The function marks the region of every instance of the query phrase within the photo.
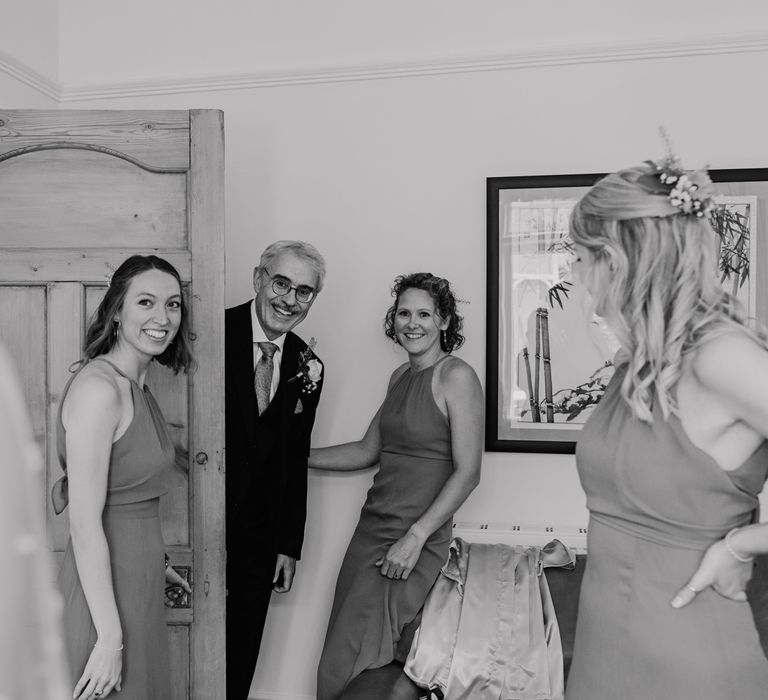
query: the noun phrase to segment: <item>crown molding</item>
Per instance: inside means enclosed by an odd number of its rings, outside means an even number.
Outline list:
[[[0,50],[0,72],[4,73],[44,95],[58,102],[62,100],[62,90],[60,85],[55,81],[48,78],[4,52]]]
[[[707,37],[694,40],[683,40],[546,49],[487,56],[455,58],[362,66],[330,67],[321,70],[286,72],[227,74],[159,79],[109,84],[67,85],[62,88],[62,102],[109,99],[166,94],[240,90],[367,80],[375,80],[522,69],[607,62],[632,61],[768,51],[768,35],[739,37]]]
[[[562,48],[546,48],[502,54],[426,60],[403,63],[388,63],[327,67],[322,70],[233,73],[157,78],[135,81],[83,84],[57,84],[0,51],[0,69],[62,104],[76,102],[186,93],[244,90],[290,86],[445,75],[561,66],[762,52],[768,51],[768,35],[702,37],[694,39],[591,45]]]

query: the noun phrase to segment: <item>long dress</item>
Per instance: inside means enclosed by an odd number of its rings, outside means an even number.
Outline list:
[[[173,465],[174,448],[158,405],[148,389],[130,379],[134,410],[133,420],[123,435],[113,443],[109,468],[107,494],[102,520],[109,549],[113,588],[123,633],[123,656],[121,700],[167,700],[170,696],[170,673],[164,603],[164,549],[159,516],[159,498],[166,490],[162,472]],[[96,641],[96,634],[80,580],[70,537],[59,576],[59,586],[64,599],[64,632],[73,685],[79,680]],[[59,411],[58,453],[61,465],[66,471],[65,433]],[[54,501],[66,502],[66,481],[58,483],[54,491]],[[64,389],[63,402],[73,377]],[[122,377],[127,375],[108,362]]]
[[[697,568],[706,549],[733,528],[751,522],[768,469],[768,441],[764,441],[739,468],[727,472],[691,442],[677,416],[665,420],[657,408],[651,426],[634,418],[619,391],[626,367],[618,369],[596,409],[582,431],[577,448],[578,471],[590,511],[587,565],[582,585],[572,667],[567,682],[567,700],[755,700],[768,697],[768,663],[762,651],[749,604],[729,600],[709,588],[699,593],[689,605],[677,611],[669,605],[676,592],[684,586]]]
[[[424,600],[447,558],[451,535],[452,519],[448,520],[429,537],[408,580],[395,580],[382,576],[375,564],[432,503],[453,471],[450,429],[447,418],[436,405],[432,391],[434,365],[418,372],[408,368],[393,384],[382,406],[380,420],[382,447],[379,469],[369,490],[355,531],[346,552],[337,582],[332,610],[318,673],[317,700],[337,700],[349,682],[364,670],[383,666],[395,660],[405,661]]]

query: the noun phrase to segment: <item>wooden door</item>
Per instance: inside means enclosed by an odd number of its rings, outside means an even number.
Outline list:
[[[223,114],[215,110],[171,111],[0,111],[0,335],[20,369],[36,435],[47,456],[47,469],[39,491],[48,516],[50,539],[57,561],[61,559],[68,535],[67,515],[55,516],[48,496],[52,484],[61,474],[55,451],[56,419],[60,394],[69,375],[69,367],[82,356],[83,338],[88,318],[106,289],[113,270],[129,255],[154,253],[172,262],[181,274],[190,309],[197,369],[193,376],[178,375],[154,365],[147,381],[160,402],[180,451],[168,495],[161,500],[163,532],[172,563],[193,582],[191,597],[178,590],[166,590],[168,632],[171,652],[173,700],[224,698],[225,557],[224,553],[223,238]]]

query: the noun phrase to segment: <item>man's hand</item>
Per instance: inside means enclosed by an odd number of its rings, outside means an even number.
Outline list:
[[[283,593],[287,592],[291,589],[295,573],[296,565],[296,559],[286,555],[278,554],[276,562],[275,573],[273,580],[273,590],[278,593]]]

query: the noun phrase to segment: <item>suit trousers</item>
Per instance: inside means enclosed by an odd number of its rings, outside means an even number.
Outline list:
[[[226,608],[227,700],[247,700],[255,669],[272,591],[276,555],[266,556],[262,554],[259,562],[247,567],[228,567],[228,577]],[[245,553],[244,547],[248,547],[250,554],[263,551],[258,542],[251,541],[241,549],[240,556]]]

